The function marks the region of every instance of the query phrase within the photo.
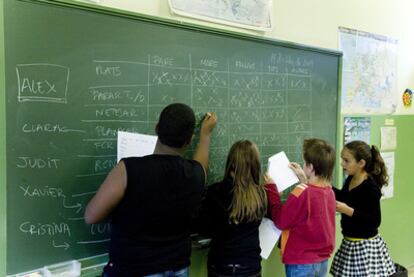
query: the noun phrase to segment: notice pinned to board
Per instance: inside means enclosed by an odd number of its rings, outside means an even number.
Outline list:
[[[388,126],[386,127],[381,127],[381,150],[395,150],[397,146],[397,129],[394,125],[393,127]]]
[[[269,158],[268,174],[275,182],[279,191],[280,192],[295,184],[299,182],[299,180],[295,173],[289,167],[290,163],[284,151],[282,151],[274,155]]]
[[[157,136],[149,135],[143,135],[143,134],[118,131],[117,150],[117,161],[119,162],[122,158],[131,157],[140,157],[148,155],[153,154],[157,140]]]
[[[382,187],[382,192],[383,194],[382,199],[391,198],[394,196],[394,181],[395,161],[395,153],[393,152],[381,152],[381,156],[383,159],[387,169],[387,173],[389,178],[388,181],[388,185]]]
[[[370,143],[371,133],[371,121],[370,117],[345,117],[344,120],[344,144],[346,144],[352,141],[356,140],[360,140],[365,142],[368,144]]]

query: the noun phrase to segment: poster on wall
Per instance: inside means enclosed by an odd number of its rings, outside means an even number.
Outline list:
[[[371,124],[371,119],[368,117],[345,117],[344,120],[344,144],[345,144],[351,141],[357,140],[361,140],[367,143],[368,144],[370,144]]]
[[[397,40],[384,36],[343,27],[339,27],[339,46],[343,53],[342,86],[342,90],[341,109],[343,114],[390,114],[395,112],[398,99],[396,70],[397,72]]]
[[[179,15],[190,17],[222,24],[230,25],[243,28],[266,31],[272,28],[271,20],[272,0],[217,0],[213,1],[197,0],[169,0],[169,5],[172,12]]]
[[[389,175],[388,185],[382,187],[383,199],[389,198],[393,197],[394,193],[394,178],[395,158],[395,153],[393,152],[381,152],[381,155],[383,159],[387,169],[388,177]]]
[[[403,105],[406,109],[407,108],[411,107],[412,105],[413,94],[411,90],[407,88],[404,92],[402,96],[402,99]]]
[[[381,127],[381,150],[395,150],[397,147],[397,128],[394,126],[388,126],[386,127]]]

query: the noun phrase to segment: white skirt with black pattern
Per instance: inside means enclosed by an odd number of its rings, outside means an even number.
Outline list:
[[[338,250],[335,255],[331,266],[330,273],[335,277],[387,277],[395,273],[395,266],[389,255],[387,247],[380,235],[378,235],[373,238],[355,241],[344,238],[339,249]]]

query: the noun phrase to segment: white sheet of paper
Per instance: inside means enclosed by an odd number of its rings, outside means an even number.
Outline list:
[[[299,180],[295,173],[289,168],[289,161],[284,151],[283,151],[274,155],[269,158],[268,171],[269,176],[274,180],[276,184],[279,191],[280,192],[293,185],[299,182]]]
[[[157,136],[126,132],[122,131],[118,131],[117,148],[117,161],[119,162],[122,158],[129,157],[139,157],[152,154],[155,148],[156,143],[157,139]]]
[[[381,127],[381,150],[395,150],[397,146],[397,129],[394,125],[393,127]]]
[[[272,251],[281,234],[281,230],[280,230],[274,225],[273,221],[267,218],[263,218],[259,227],[259,236],[261,251],[261,257],[265,259],[267,259]]]
[[[383,159],[386,166],[388,175],[389,177],[388,184],[387,186],[383,186],[382,189],[383,194],[382,199],[391,198],[393,197],[394,191],[394,179],[395,159],[395,152],[381,152],[381,155]]]

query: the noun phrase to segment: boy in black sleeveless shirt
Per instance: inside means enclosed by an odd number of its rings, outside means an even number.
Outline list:
[[[190,232],[190,222],[194,213],[199,206],[205,183],[211,133],[217,122],[216,114],[208,113],[201,124],[200,139],[192,160],[185,160],[182,156],[194,137],[195,119],[194,113],[191,108],[184,104],[175,103],[168,106],[162,111],[156,129],[158,140],[153,154],[142,157],[133,157],[122,159],[112,170],[104,181],[96,194],[86,207],[85,220],[88,224],[96,223],[110,217],[111,223],[111,237],[109,253],[109,261],[104,270],[103,276],[118,277],[157,275],[188,276],[188,268],[190,264],[191,247]]]

